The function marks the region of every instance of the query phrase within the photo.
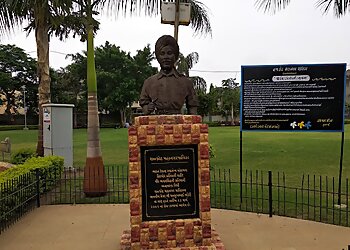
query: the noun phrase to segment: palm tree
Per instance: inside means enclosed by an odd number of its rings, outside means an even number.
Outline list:
[[[316,5],[318,7],[322,10],[324,14],[327,14],[332,7],[334,11],[334,15],[339,18],[344,16],[348,12],[350,11],[350,1],[348,0],[317,0]],[[256,0],[256,4],[260,9],[262,8],[266,12],[270,10],[274,13],[282,8],[285,8],[290,2],[290,0]],[[341,164],[339,173],[338,190],[338,201],[337,203],[340,207],[341,203],[341,192],[342,170],[342,163],[343,151],[343,147],[341,147]],[[344,131],[342,137],[343,139],[344,137]]]
[[[100,143],[99,132],[99,119],[98,112],[97,89],[96,69],[95,66],[93,35],[94,36],[93,12],[91,0],[87,0],[87,3],[85,7],[86,13],[86,20],[85,27],[87,35],[87,75],[88,97],[88,126],[87,133],[88,137],[87,144],[87,153],[86,164],[84,170],[84,178],[83,189],[86,196],[91,197],[104,196],[107,191],[107,182],[104,167]]]
[[[84,193],[90,197],[103,196],[107,191],[107,184],[103,161],[100,144],[99,133],[98,102],[97,104],[97,86],[94,53],[93,38],[93,34],[96,22],[93,19],[93,14],[96,14],[105,7],[114,14],[116,8],[116,11],[124,11],[124,13],[129,9],[132,13],[143,7],[145,8],[145,15],[151,15],[156,14],[160,8],[160,1],[156,0],[152,1],[146,0],[132,1],[122,0],[116,1],[96,0],[92,3],[91,0],[87,0],[87,5],[80,1],[80,12],[82,13],[86,12],[86,22],[85,26],[87,37],[87,62],[88,106],[88,133],[87,154],[86,163],[84,171]],[[211,28],[207,13],[204,5],[194,0],[193,22],[192,26],[196,33],[211,33]]]
[[[179,54],[179,58],[176,65],[179,72],[183,74],[187,77],[193,82],[194,88],[197,92],[200,91],[205,93],[206,91],[206,81],[202,78],[198,76],[189,76],[189,72],[193,67],[199,60],[199,56],[197,52],[192,52],[185,57],[182,53]]]
[[[76,34],[82,35],[82,39],[88,38],[88,79],[90,79],[88,84],[90,90],[89,101],[89,120],[87,155],[87,160],[89,167],[95,160],[97,167],[89,168],[85,170],[89,177],[83,187],[89,187],[88,193],[92,196],[103,194],[106,189],[103,164],[98,133],[99,126],[97,101],[94,100],[97,94],[96,74],[94,64],[93,30],[98,26],[98,22],[92,18],[92,14],[97,14],[99,10],[106,6],[111,11],[118,10],[135,12],[139,9],[144,8],[146,15],[150,15],[157,14],[160,8],[161,0],[141,0],[137,1],[131,0],[96,0],[92,2],[91,0],[20,0],[6,1],[4,0],[0,2],[0,34],[9,33],[17,26],[21,26],[26,21],[30,24],[24,29],[28,32],[35,31],[37,50],[39,87],[39,126],[37,150],[38,155],[43,155],[42,116],[42,105],[50,102],[49,48],[49,37],[54,34],[62,39],[67,37],[69,32],[73,31]],[[196,33],[211,33],[211,28],[207,12],[205,6],[196,0],[189,0],[192,4],[192,26]],[[78,13],[72,10],[73,5],[78,6],[79,10]],[[94,184],[95,176],[99,180],[96,185]],[[83,16],[84,5],[87,15]]]
[[[179,58],[177,64],[177,70],[181,73],[185,75],[187,77],[189,77],[189,71],[199,60],[199,56],[197,52],[192,52],[185,57],[182,53],[179,54]]]
[[[42,105],[50,102],[50,84],[49,61],[49,37],[54,34],[62,39],[68,36],[69,30],[63,28],[60,24],[63,23],[72,4],[72,0],[22,0],[4,1],[4,0],[0,2],[0,35],[9,34],[18,26],[21,27],[24,22],[29,24],[23,29],[28,32],[34,31],[36,40],[37,50],[37,73],[39,85],[38,87],[39,99],[38,105],[39,113],[39,124],[37,148],[38,155],[43,156],[43,141],[42,120],[43,116],[42,109]]]
[[[350,1],[348,0],[317,0],[316,2],[316,6],[320,8],[325,14],[329,12],[329,10],[333,8],[335,17],[341,17],[345,15],[350,9]],[[256,0],[255,5],[256,5],[258,9],[263,9],[265,13],[266,12],[276,13],[276,11],[280,10],[288,6],[288,4],[292,1],[290,0]]]

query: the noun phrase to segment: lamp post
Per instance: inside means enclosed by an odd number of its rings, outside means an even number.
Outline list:
[[[27,124],[26,113],[27,115],[26,99],[26,86],[24,85],[22,86],[21,87],[23,92],[23,96],[24,110],[24,124],[25,122],[23,130],[28,130]]]
[[[176,0],[175,5],[175,15],[174,32],[174,37],[177,42],[178,42],[178,37],[179,25],[180,9],[180,0]]]

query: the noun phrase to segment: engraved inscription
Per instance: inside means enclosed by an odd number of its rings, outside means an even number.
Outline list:
[[[197,145],[182,145],[184,146],[141,147],[142,158],[142,191],[143,195],[142,200],[143,206],[142,208],[144,221],[154,220],[188,218],[194,218],[199,216],[198,195],[198,166]]]

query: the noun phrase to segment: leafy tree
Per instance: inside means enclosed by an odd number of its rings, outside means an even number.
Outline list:
[[[23,50],[24,49],[19,48],[14,45],[4,45],[0,44],[0,96],[2,96],[2,104],[6,106],[5,113],[9,118],[9,120],[13,120],[12,112],[17,113],[18,108],[23,107],[23,92],[21,88],[23,86],[27,87],[26,88],[28,98],[26,102],[28,107],[28,105],[34,94],[34,99],[36,99],[36,93],[35,88],[37,88],[36,83],[36,72],[35,68],[36,64],[35,60],[27,55]]]
[[[199,115],[203,116],[203,117],[209,114],[210,109],[210,105],[209,94],[201,91],[197,93],[198,100],[199,104],[197,111]]]
[[[350,102],[347,102],[345,105],[345,113],[348,118],[350,118]]]
[[[62,68],[50,74],[52,79],[51,86],[51,90],[52,94],[51,98],[52,102],[57,103],[61,103],[74,104],[73,115],[73,123],[75,128],[79,127],[78,126],[78,114],[86,112],[86,96],[87,92],[86,87],[86,80],[82,80],[81,76],[86,68],[86,61],[85,64],[85,68],[81,68],[81,64],[69,64],[66,68]]]
[[[70,31],[67,27],[61,25],[64,23],[71,24],[71,22],[68,22],[69,16],[67,15],[72,5],[72,0],[15,0],[9,1],[0,1],[0,35],[9,34],[18,26],[21,28],[24,22],[29,24],[23,29],[28,32],[34,31],[37,45],[37,73],[39,81],[38,89],[39,97],[38,110],[39,108],[39,127],[37,149],[38,155],[43,156],[42,115],[42,104],[50,103],[50,83],[49,60],[49,38],[52,34],[58,36],[62,39],[67,36]]]
[[[208,115],[209,117],[209,121],[212,121],[212,115],[219,113],[219,109],[218,104],[220,100],[221,96],[221,88],[217,88],[212,84],[211,83],[208,94],[201,91],[202,92],[197,92],[198,94],[199,105],[198,109],[198,113],[202,115]]]
[[[231,120],[231,124],[234,125],[234,120],[239,114],[240,92],[238,87],[239,83],[238,82],[237,83],[235,78],[228,78],[230,79],[223,80],[222,83],[222,98],[221,96],[223,113],[227,118],[228,113],[230,113]]]
[[[136,55],[132,57],[129,52],[125,52],[115,45],[106,42],[105,45],[100,46],[95,49],[95,53],[97,82],[99,83],[99,92],[98,99],[100,112],[107,112],[113,114],[120,114],[121,120],[124,124],[127,119],[128,108],[130,107],[133,102],[138,100],[142,85],[145,79],[157,72],[156,68],[152,67],[151,63],[154,57],[149,45],[142,49],[137,51]],[[72,68],[82,69],[86,63],[86,52],[82,54],[78,53],[74,55],[70,55],[72,58],[74,63],[68,66]],[[77,70],[74,77],[76,82],[86,82],[86,76],[79,74],[80,70]]]
[[[88,120],[91,124],[88,134],[88,151],[87,162],[90,155],[98,155],[96,159],[101,157],[101,160],[95,160],[103,165],[99,140],[98,131],[99,124],[97,110],[97,95],[96,74],[94,67],[93,33],[97,28],[98,22],[93,19],[93,14],[98,14],[98,10],[105,6],[113,12],[113,6],[120,10],[135,12],[139,8],[145,8],[147,16],[157,12],[161,2],[157,0],[149,1],[141,0],[137,1],[129,0],[122,1],[104,0],[96,0],[92,2],[91,0],[14,0],[12,1],[0,1],[0,31],[3,35],[4,31],[8,33],[16,26],[20,26],[24,21],[28,21],[29,25],[24,29],[29,32],[34,30],[36,38],[37,46],[39,89],[39,128],[37,150],[38,155],[43,155],[42,120],[42,104],[50,102],[50,86],[49,63],[49,36],[53,34],[62,38],[67,37],[69,32],[74,31],[74,34],[79,34],[83,40],[87,39],[88,65],[87,63],[88,74],[87,78],[88,90],[88,96],[91,100],[89,103],[90,111]],[[193,23],[195,31],[204,32],[212,31],[209,24],[209,19],[202,15],[205,8],[193,0],[190,1],[193,2],[192,7],[198,6],[197,11],[192,14]],[[73,5],[78,6],[76,11],[71,10]]]

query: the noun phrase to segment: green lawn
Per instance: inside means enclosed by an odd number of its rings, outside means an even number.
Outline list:
[[[211,207],[241,210],[262,213],[268,213],[268,201],[267,170],[273,170],[273,213],[281,215],[349,226],[349,210],[338,209],[334,207],[338,197],[338,183],[341,137],[341,133],[295,133],[285,132],[275,133],[267,132],[263,133],[243,132],[243,167],[242,204],[240,200],[239,164],[239,127],[214,127],[209,130],[209,139],[215,150],[216,157],[211,160]],[[105,165],[123,165],[123,168],[106,167],[109,186],[109,194],[103,198],[88,199],[84,197],[82,190],[83,171],[65,172],[62,180],[60,189],[53,193],[51,203],[127,203],[128,199],[126,171],[127,171],[128,159],[127,129],[102,129],[100,134]],[[0,131],[0,139],[10,136],[13,151],[23,148],[36,148],[37,131],[33,130],[26,131],[18,130],[16,131]],[[350,179],[350,125],[346,125],[343,170],[343,181],[341,203],[349,205],[349,179],[346,183],[346,178]],[[86,155],[86,129],[74,130],[74,167],[83,167]]]
[[[285,173],[288,181],[299,182],[303,174],[318,175],[325,175],[338,178],[341,140],[341,133],[291,133],[287,132],[275,133],[270,132],[262,133],[245,132],[243,135],[243,169],[265,171],[272,170],[274,174],[278,171]],[[216,156],[211,162],[212,167],[216,169],[231,169],[232,173],[237,176],[239,173],[239,127],[212,127],[209,132],[209,138],[210,142],[214,147]],[[127,129],[101,129],[100,135],[101,139],[103,155],[105,165],[127,165],[128,159]],[[0,139],[10,137],[13,151],[23,148],[36,148],[37,131],[33,130],[25,131],[17,130],[15,131],[0,131]],[[74,131],[74,166],[84,166],[86,154],[86,129],[78,129]],[[350,125],[346,125],[343,170],[343,176],[350,179]]]

